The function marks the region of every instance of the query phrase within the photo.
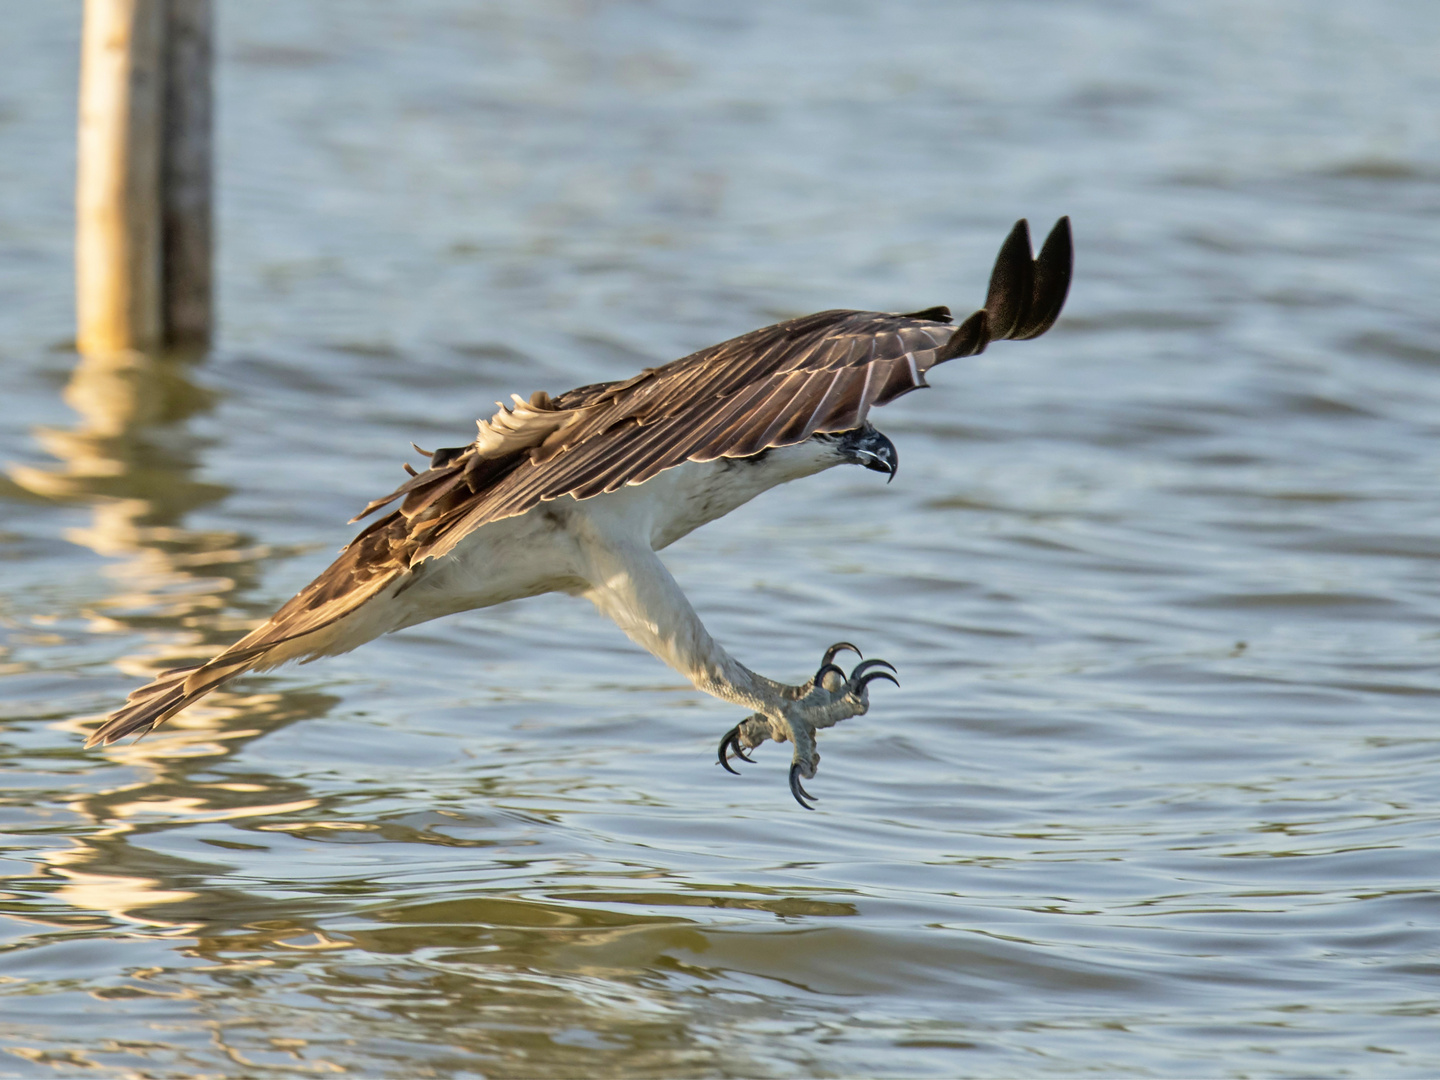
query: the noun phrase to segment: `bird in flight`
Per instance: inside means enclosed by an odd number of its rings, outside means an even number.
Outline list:
[[[582,386],[552,398],[542,390],[478,422],[478,437],[466,446],[440,449],[398,489],[368,504],[356,521],[399,500],[399,505],[361,531],[334,563],[260,626],[207,662],[163,671],[88,737],[87,747],[146,732],[243,672],[347,652],[383,634],[458,612],[551,592],[585,596],[635,641],[706,692],[752,712],[723,735],[718,762],[733,773],[729,760],[769,739],[793,744],[789,788],[802,807],[813,808],[801,780],[814,777],[819,759],[816,732],[869,710],[868,685],[877,678],[899,683],[889,662],[863,658],[848,674],[835,661],[840,652],[860,652],[846,641],[829,646],[812,678],[796,685],[777,681],[744,667],[712,638],[656,552],[775,486],[847,463],[895,476],[897,449],[868,419],[869,410],[925,385],[928,370],[950,359],[979,354],[991,340],[1035,338],[1053,326],[1067,297],[1073,260],[1069,219],[1061,217],[1034,259],[1026,220],[1018,221],[997,255],[985,305],[955,327],[946,306],[904,314],[831,310],[765,327],[621,381]]]

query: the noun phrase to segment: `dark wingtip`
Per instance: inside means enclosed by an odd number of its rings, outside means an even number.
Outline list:
[[[1015,225],[1000,249],[992,272],[985,307],[966,318],[936,355],[934,363],[981,353],[992,339],[1024,340],[1040,336],[1056,322],[1066,301],[1072,276],[1074,253],[1069,215],[1061,217],[1048,235],[1038,257],[1032,258],[1028,222],[1022,218]]]
[[[1062,216],[1050,232],[1034,265],[1033,299],[1028,319],[1010,336],[1018,341],[1041,336],[1057,321],[1065,303],[1073,274],[1074,251],[1070,217]]]
[[[1022,218],[1015,225],[998,253],[992,272],[985,307],[989,315],[989,329],[993,339],[1003,339],[1011,337],[1016,329],[1026,323],[1031,307],[1034,291],[1035,268],[1027,219]]]
[[[458,458],[471,448],[471,444],[458,447],[447,447],[438,449],[430,455],[431,459],[430,466],[433,470],[441,468]]]

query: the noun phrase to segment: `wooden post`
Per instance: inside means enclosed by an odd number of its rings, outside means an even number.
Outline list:
[[[168,344],[204,347],[210,332],[210,64],[211,0],[86,0],[83,21],[77,193],[77,346],[87,355],[105,355],[133,349],[152,350]]]
[[[185,350],[203,350],[209,345],[212,323],[212,0],[167,0],[166,75],[161,193],[162,211],[162,279],[164,338],[167,345]]]
[[[131,349],[155,348],[163,341],[161,302],[160,141],[164,86],[162,67],[165,0],[86,0],[82,34],[77,196],[77,343],[81,353],[101,355]]]

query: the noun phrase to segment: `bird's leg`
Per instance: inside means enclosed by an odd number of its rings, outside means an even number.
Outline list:
[[[582,593],[615,621],[629,637],[687,677],[698,689],[753,711],[751,715],[726,734],[721,746],[720,763],[727,764],[727,751],[749,749],[768,739],[793,744],[790,787],[800,805],[810,808],[800,780],[814,777],[819,760],[815,732],[868,710],[868,684],[876,678],[896,679],[878,668],[894,668],[881,660],[862,661],[848,675],[833,661],[840,651],[859,651],[846,642],[828,648],[814,677],[800,685],[788,685],[761,676],[733,658],[711,638],[671,575],[649,545],[625,536],[620,527],[608,528],[598,515],[571,523],[571,534],[578,542],[577,569],[589,585]]]

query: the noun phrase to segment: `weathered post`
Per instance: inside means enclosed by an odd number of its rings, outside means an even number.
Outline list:
[[[210,72],[211,0],[86,0],[83,23],[77,182],[77,345],[88,356],[172,346],[202,347],[208,342],[211,318]]]
[[[209,345],[212,325],[212,60],[213,21],[212,0],[166,0],[167,26],[165,53],[166,80],[161,181],[163,326],[165,344],[185,350],[202,350]]]
[[[164,84],[162,67],[165,0],[86,0],[82,32],[77,194],[77,342],[80,352],[97,355],[157,347],[163,339],[161,308],[160,135]]]

